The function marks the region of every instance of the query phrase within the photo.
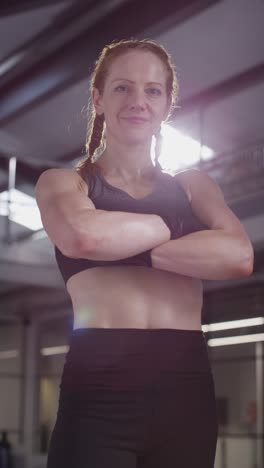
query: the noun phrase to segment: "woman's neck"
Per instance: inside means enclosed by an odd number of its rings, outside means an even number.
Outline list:
[[[95,164],[102,170],[102,174],[110,177],[123,180],[128,182],[152,179],[157,171],[157,167],[153,163],[150,156],[150,152],[146,153],[144,158],[141,154],[139,159],[138,155],[132,154],[126,151],[122,155],[119,153],[110,153],[107,148],[106,149],[99,159]]]
[[[106,147],[98,162],[98,163],[105,175],[107,175],[128,181],[130,180],[139,181],[150,176],[155,168],[151,159],[151,152],[152,136],[146,136],[145,140],[137,141],[129,141],[122,138],[118,138],[106,129],[105,138]]]

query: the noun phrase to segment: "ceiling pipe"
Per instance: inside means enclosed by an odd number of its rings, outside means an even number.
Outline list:
[[[6,236],[4,239],[4,243],[7,243],[9,246],[12,242],[11,223],[12,205],[12,191],[15,187],[16,169],[16,158],[14,157],[10,157],[8,163],[8,182],[7,199],[6,203],[7,207],[6,224]]]

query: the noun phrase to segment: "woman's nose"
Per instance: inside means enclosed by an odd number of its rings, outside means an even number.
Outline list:
[[[145,95],[143,92],[134,90],[136,91],[134,91],[132,92],[129,98],[129,107],[132,109],[144,109],[146,108]]]

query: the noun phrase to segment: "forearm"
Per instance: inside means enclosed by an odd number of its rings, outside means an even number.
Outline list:
[[[81,251],[82,258],[88,258],[92,260],[104,260],[109,261],[121,259],[136,255],[147,250],[150,250],[166,242],[170,239],[170,233],[168,228],[161,218],[157,215],[143,214],[113,211],[96,210],[93,219],[90,218],[90,234],[92,225],[93,233],[91,234],[94,240],[92,249],[86,248],[89,243],[85,243],[85,237]]]
[[[252,262],[253,250],[251,244],[246,239],[236,238],[234,236],[219,229],[220,230],[206,230],[192,233],[175,240],[171,240],[153,249],[151,253],[152,267],[192,277],[209,280],[220,280],[236,278],[243,276],[247,276],[252,273]]]

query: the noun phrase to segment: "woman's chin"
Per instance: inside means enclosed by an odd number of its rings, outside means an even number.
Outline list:
[[[147,138],[143,139],[126,139],[125,144],[132,147],[133,146],[143,146],[148,144],[149,143],[149,139],[145,139]]]
[[[143,145],[148,143],[151,142],[152,136],[153,135],[146,134],[145,132],[145,134],[137,132],[137,135],[136,132],[129,132],[124,133],[123,131],[122,135],[122,139],[128,144],[133,145],[138,145],[142,144]]]

